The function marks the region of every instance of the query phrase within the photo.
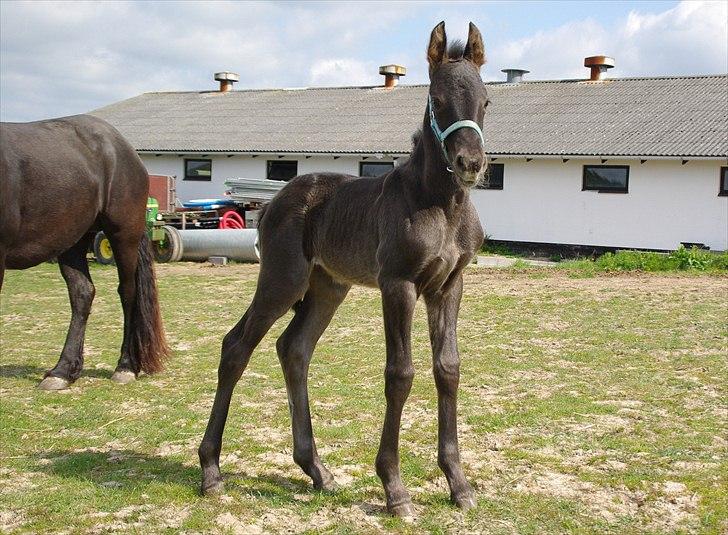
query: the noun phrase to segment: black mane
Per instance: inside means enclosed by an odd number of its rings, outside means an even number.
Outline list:
[[[457,38],[450,44],[448,49],[447,54],[448,59],[453,60],[459,60],[463,58],[465,49],[465,43]]]

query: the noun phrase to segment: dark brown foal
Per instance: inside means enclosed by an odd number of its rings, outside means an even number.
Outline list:
[[[290,181],[267,207],[260,221],[261,268],[256,293],[245,315],[224,339],[215,402],[199,452],[203,472],[202,493],[220,492],[222,485],[219,462],[224,427],[234,387],[243,372],[255,347],[276,320],[293,307],[295,315],[277,343],[278,356],[284,371],[292,420],[295,462],[310,476],[316,489],[334,489],[334,479],[319,458],[312,432],[307,385],[308,368],[316,344],[353,283],[381,289],[386,345],[385,392],[387,405],[376,469],[384,485],[388,510],[395,515],[412,515],[412,501],[401,480],[399,464],[399,433],[402,411],[411,388],[414,373],[410,340],[413,312],[418,296],[423,295],[427,305],[439,418],[438,461],[447,478],[453,502],[464,509],[474,506],[474,494],[461,469],[458,446],[456,406],[459,372],[456,326],[462,291],[462,271],[482,244],[483,233],[468,192],[482,177],[486,165],[481,128],[488,98],[478,71],[486,59],[480,31],[471,23],[467,44],[456,43],[448,49],[443,22],[432,31],[428,51],[431,86],[422,132],[416,136],[411,158],[383,177],[363,178],[327,173],[299,176]]]

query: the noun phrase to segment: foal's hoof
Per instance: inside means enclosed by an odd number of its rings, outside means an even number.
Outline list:
[[[121,384],[127,384],[132,382],[136,380],[136,375],[131,371],[125,370],[120,371],[115,371],[111,378],[112,381]]]
[[[69,387],[70,381],[66,379],[54,376],[47,376],[39,383],[38,388],[41,390],[50,391],[54,391],[63,390]]]
[[[413,518],[415,515],[414,505],[410,502],[405,502],[400,504],[392,505],[388,505],[387,508],[388,511],[391,515],[402,518]]]
[[[222,480],[216,480],[209,483],[203,482],[201,489],[202,495],[208,497],[220,495],[224,493],[224,484]]]
[[[339,489],[339,486],[333,478],[324,481],[319,484],[314,483],[313,485],[315,490],[327,492],[333,492]]]
[[[458,507],[464,511],[466,511],[473,508],[477,505],[473,495],[471,494],[464,494],[460,496],[455,496],[451,497],[452,502]]]

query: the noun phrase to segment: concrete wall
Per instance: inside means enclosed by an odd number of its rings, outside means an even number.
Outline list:
[[[629,192],[625,194],[582,191],[582,169],[585,164],[600,165],[600,160],[570,160],[564,164],[560,159],[499,159],[497,163],[504,163],[504,190],[474,190],[472,196],[486,233],[493,239],[518,241],[661,249],[675,249],[681,241],[703,243],[716,250],[728,250],[728,197],[718,197],[720,161],[691,161],[684,165],[674,160],[649,160],[643,164],[636,160],[608,160],[608,165],[629,165]],[[183,157],[143,155],[142,158],[150,173],[177,175],[177,195],[182,200],[223,196],[225,189],[224,180],[237,177],[266,178],[266,160],[276,157],[212,156],[212,182],[184,181]],[[308,159],[299,156],[298,174],[316,171],[330,171],[358,175],[360,158],[345,156],[335,159],[331,156],[313,156]]]
[[[728,197],[718,197],[720,161],[691,161],[684,165],[674,160],[649,160],[642,164],[635,160],[608,160],[607,165],[629,165],[629,191],[625,194],[582,191],[582,165],[600,165],[600,160],[534,160],[499,158],[496,163],[504,163],[504,190],[478,190],[473,192],[472,198],[487,234],[493,239],[519,241],[662,249],[674,249],[682,242],[703,243],[716,250],[728,250]]]

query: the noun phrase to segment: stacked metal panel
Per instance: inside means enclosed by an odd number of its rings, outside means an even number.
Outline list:
[[[225,181],[225,185],[228,191],[228,195],[233,201],[245,203],[258,202],[269,202],[286,183],[283,181],[263,179],[245,178],[234,178]]]

